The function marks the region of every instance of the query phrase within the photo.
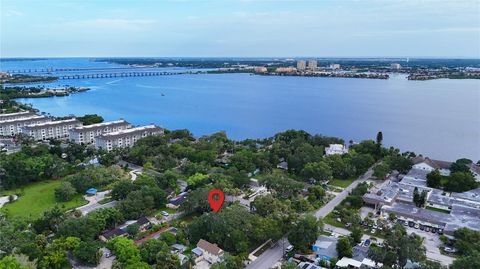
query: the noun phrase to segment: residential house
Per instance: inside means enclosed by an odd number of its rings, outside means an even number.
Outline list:
[[[439,170],[440,174],[444,176],[449,176],[450,172],[449,167],[450,169],[451,162],[436,160],[431,159],[427,157],[422,157],[424,156],[420,155],[419,156],[412,158],[413,166],[414,169],[425,170],[429,172],[431,172],[435,170]]]
[[[327,146],[325,150],[327,156],[332,155],[338,154],[340,155],[348,153],[348,148],[343,145],[339,144],[330,144],[328,148]]]
[[[224,256],[224,251],[215,244],[213,244],[205,240],[202,239],[201,238],[197,244],[197,248],[201,249],[203,259],[207,261],[211,264],[217,263],[222,261]]]
[[[288,163],[285,161],[281,161],[283,162],[278,163],[277,168],[280,169],[284,170],[288,170]]]

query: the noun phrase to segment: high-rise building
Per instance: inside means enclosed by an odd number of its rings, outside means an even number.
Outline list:
[[[308,66],[307,66],[309,70],[316,70],[317,68],[317,61],[315,60],[309,60],[308,62]]]
[[[306,62],[303,60],[298,60],[297,63],[297,70],[301,71],[306,69]]]

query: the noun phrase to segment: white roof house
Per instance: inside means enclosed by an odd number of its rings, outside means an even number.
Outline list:
[[[328,155],[341,154],[339,155],[343,154],[348,153],[348,147],[347,149],[344,145],[338,144],[330,144],[329,147],[326,148],[326,153],[327,157]]]
[[[345,257],[344,257],[336,263],[336,266],[342,268],[359,268],[362,266],[362,262],[355,260],[351,258]]]

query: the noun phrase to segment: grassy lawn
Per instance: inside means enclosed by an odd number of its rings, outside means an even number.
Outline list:
[[[15,193],[19,193],[20,195],[17,201],[7,204],[2,208],[0,210],[5,213],[9,218],[14,217],[19,217],[32,219],[41,216],[43,212],[57,205],[66,210],[78,207],[87,203],[80,194],[76,195],[75,198],[67,202],[56,202],[54,195],[54,190],[61,184],[62,180],[56,180],[54,181],[46,181],[35,183],[33,183],[18,189],[9,191],[4,193],[6,195]]]
[[[336,217],[331,213],[329,213],[326,217],[322,219],[323,222],[331,225],[335,227],[344,228],[346,228],[344,224],[336,220]]]
[[[441,209],[428,206],[425,208],[432,211],[435,211],[448,214],[451,212],[449,210]]]
[[[355,179],[356,178],[353,178],[349,179],[334,179],[329,182],[329,185],[337,186],[338,187],[345,188],[349,186]]]

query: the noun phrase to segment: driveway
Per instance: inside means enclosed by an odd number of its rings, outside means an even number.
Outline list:
[[[84,197],[89,203],[86,205],[76,208],[76,209],[81,211],[83,216],[95,210],[103,208],[108,208],[112,207],[116,205],[117,201],[113,201],[103,204],[97,203],[107,197],[105,196],[111,192],[111,190],[108,190],[103,192],[98,192],[96,195],[92,196],[85,195]]]

